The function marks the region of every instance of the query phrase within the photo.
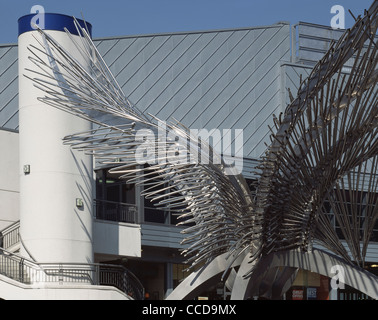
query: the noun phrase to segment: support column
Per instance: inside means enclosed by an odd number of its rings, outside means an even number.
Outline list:
[[[76,151],[63,144],[62,139],[67,135],[92,129],[91,123],[39,101],[39,97],[45,96],[44,92],[34,86],[34,82],[24,76],[43,78],[43,76],[32,73],[27,69],[42,71],[29,59],[32,54],[29,49],[37,53],[38,57],[47,63],[50,63],[47,56],[31,47],[32,45],[43,50],[41,43],[47,45],[40,33],[32,25],[34,14],[30,14],[19,18],[19,36],[18,40],[19,64],[19,124],[20,156],[20,231],[24,247],[20,248],[23,255],[28,256],[28,251],[38,262],[93,263],[92,215],[93,207],[92,193],[93,185],[93,166],[92,157]],[[46,14],[44,16],[44,30],[83,65],[89,67],[89,62],[81,55],[64,30],[65,26],[72,34],[76,41],[81,43],[72,17],[58,14]],[[83,26],[83,21],[79,21]]]
[[[141,194],[143,190],[143,185],[142,187],[139,183],[138,185],[135,185],[135,202],[137,209],[137,213],[138,219],[137,223],[140,224],[144,223],[144,198]],[[143,168],[143,166],[141,164],[137,169]],[[136,173],[139,175],[141,175],[141,173]]]
[[[167,262],[166,264],[165,262],[165,278],[164,276],[165,282],[165,297],[163,298],[166,298],[172,293],[173,289],[173,265],[171,262]]]

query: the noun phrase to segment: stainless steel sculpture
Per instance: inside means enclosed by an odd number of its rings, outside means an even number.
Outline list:
[[[40,72],[30,71],[27,75],[46,95],[40,99],[46,103],[92,121],[96,128],[88,132],[77,133],[63,138],[66,144],[94,155],[98,161],[114,165],[112,172],[117,172],[130,182],[143,185],[145,196],[180,214],[184,224],[193,224],[185,230],[187,248],[184,253],[191,268],[200,267],[171,294],[170,299],[192,298],[204,287],[223,279],[232,292],[232,299],[244,299],[256,294],[278,299],[290,286],[299,267],[332,277],[331,266],[336,263],[344,266],[347,273],[345,282],[376,299],[378,298],[378,278],[363,269],[367,248],[378,213],[378,168],[377,46],[376,39],[378,2],[374,1],[371,7],[330,49],[314,68],[308,79],[302,82],[297,96],[280,116],[274,120],[276,128],[272,130],[271,141],[258,169],[258,179],[255,192],[251,193],[243,177],[231,167],[206,143],[198,141],[182,123],[174,121],[167,124],[151,115],[143,115],[125,96],[85,30],[77,27],[81,34],[81,53],[91,59],[92,67],[89,73],[52,38],[40,30],[45,40],[41,47],[30,48],[30,58],[39,67]],[[348,254],[330,219],[336,219],[352,256]],[[319,243],[333,254],[311,248],[314,243]],[[342,69],[348,60],[354,62],[348,75]],[[333,212],[332,216],[328,213],[329,206]],[[48,60],[39,58],[47,55]]]

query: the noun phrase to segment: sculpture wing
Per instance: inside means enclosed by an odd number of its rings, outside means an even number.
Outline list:
[[[252,207],[252,200],[244,178],[232,167],[226,165],[221,156],[214,151],[209,144],[195,136],[190,130],[177,121],[166,123],[152,116],[143,115],[127,98],[103,60],[87,32],[77,24],[81,36],[79,40],[66,31],[85,59],[92,62],[89,70],[81,65],[76,58],[67,53],[53,38],[43,31],[39,30],[42,40],[39,47],[35,46],[30,49],[31,54],[30,58],[38,68],[27,75],[46,95],[39,99],[43,102],[93,122],[96,126],[93,130],[64,137],[64,142],[73,148],[82,150],[95,156],[97,161],[112,166],[111,172],[119,174],[130,183],[136,183],[144,186],[143,195],[157,205],[174,212],[179,215],[184,225],[190,225],[183,231],[187,236],[184,242],[187,247],[188,262],[193,265],[213,258],[227,251],[242,238],[247,244],[250,239],[242,234],[250,232],[247,222],[250,218]]]

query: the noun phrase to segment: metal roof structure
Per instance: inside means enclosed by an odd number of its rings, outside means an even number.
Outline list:
[[[290,26],[285,23],[271,26],[226,30],[135,36],[95,39],[94,43],[120,85],[123,91],[128,93],[129,100],[139,107],[142,112],[151,113],[163,119],[174,117],[190,128],[223,129],[238,128],[244,130],[245,141],[244,154],[250,158],[258,158],[263,153],[269,134],[266,128],[271,122],[272,114],[281,112],[281,100],[282,96],[280,62],[290,60]],[[0,47],[0,81],[2,89],[0,96],[0,127],[18,130],[18,88],[17,65],[17,45]]]

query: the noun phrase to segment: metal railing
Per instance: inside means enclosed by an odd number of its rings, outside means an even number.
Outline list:
[[[20,222],[18,221],[0,231],[0,274],[4,275],[16,281],[26,284],[39,283],[69,283],[114,286],[134,299],[139,300],[144,300],[144,289],[138,278],[125,267],[118,265],[100,264],[60,263],[38,263],[24,258],[6,250],[21,242],[20,229]],[[96,206],[96,218],[101,219],[121,222],[136,223],[137,219],[136,206],[128,204],[95,200]]]
[[[133,223],[137,223],[138,219],[137,218],[137,210],[136,205],[132,204],[102,200],[94,199],[95,209],[95,217],[96,219],[112,221],[120,222]]]
[[[74,284],[103,285],[112,286],[117,288],[134,299],[139,300],[144,300],[144,288],[134,274],[124,267],[119,265],[97,264],[73,263],[35,263],[20,256],[4,250],[0,250],[0,274],[19,282],[26,284],[48,283],[67,284]]]
[[[123,266],[109,265],[99,264],[101,265],[96,265],[100,268],[98,272],[99,278],[98,280],[101,285],[111,285],[116,287],[131,297],[136,300],[144,300],[144,288],[137,277],[131,272]]]
[[[20,221],[16,221],[16,222],[12,224],[4,229],[0,231],[0,247],[7,249],[19,243],[20,241],[20,232],[19,234],[20,226]]]

